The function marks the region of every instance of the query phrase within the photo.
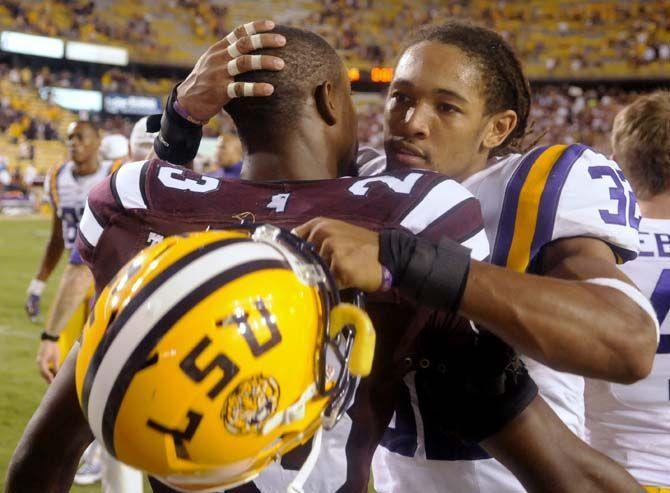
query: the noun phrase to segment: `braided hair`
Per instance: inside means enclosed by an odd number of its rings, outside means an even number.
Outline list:
[[[519,59],[509,44],[495,31],[461,20],[453,20],[441,25],[426,25],[413,32],[406,41],[405,49],[425,41],[433,41],[457,47],[476,64],[480,74],[480,79],[483,84],[482,93],[485,97],[486,114],[491,114],[512,109],[517,115],[517,125],[503,142],[490,153],[494,156],[520,151],[527,132],[531,101],[530,87]]]

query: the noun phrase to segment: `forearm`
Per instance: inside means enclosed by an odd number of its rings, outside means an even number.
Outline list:
[[[54,381],[49,387],[38,408],[29,422],[11,460],[7,473],[5,493],[41,492],[56,493],[69,491],[81,454],[93,438],[77,400],[74,378],[74,369],[78,345],[74,347]]]
[[[68,264],[64,269],[56,295],[51,306],[45,329],[48,334],[55,335],[60,334],[75,311],[84,300],[93,282],[93,278],[89,269],[86,265],[78,265]]]
[[[615,289],[586,283],[522,274],[488,264],[472,262],[466,286],[460,306],[461,314],[484,326],[520,352],[555,369],[591,377],[626,383],[643,378],[649,371],[655,348],[653,321],[633,300]]]
[[[42,281],[46,281],[53,271],[61,257],[64,250],[64,245],[62,241],[58,242],[56,239],[51,239],[48,244],[41,262],[36,278]]]
[[[590,447],[571,432],[539,396],[525,410],[498,433],[484,441],[481,445],[495,458],[508,468],[523,485],[526,490],[532,493],[625,493],[644,492],[641,486],[622,467],[606,456]],[[518,446],[523,440],[523,447]]]

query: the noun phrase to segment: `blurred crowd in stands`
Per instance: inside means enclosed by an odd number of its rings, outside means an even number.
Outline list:
[[[128,46],[135,61],[165,62],[165,54],[170,53],[170,63],[190,65],[208,44],[223,36],[236,25],[254,18],[272,17],[276,21],[312,29],[324,36],[341,54],[350,65],[368,67],[378,65],[391,66],[399,52],[403,36],[413,28],[424,23],[438,23],[454,17],[466,17],[498,30],[514,45],[524,61],[530,74],[535,77],[614,76],[654,75],[670,66],[670,2],[663,0],[633,0],[622,2],[563,0],[343,0],[245,0],[233,2],[211,2],[199,0],[153,0],[147,3],[127,0],[0,0],[0,26],[45,35]]]
[[[533,143],[537,138],[542,142],[582,142],[609,153],[609,134],[614,115],[636,96],[636,92],[609,85],[586,88],[565,84],[551,84],[534,87],[531,117],[533,132],[526,140]],[[30,114],[21,99],[15,94],[4,94],[0,95],[0,134],[4,134],[10,141],[19,144],[23,139],[34,140],[48,140],[61,138],[53,125],[62,110],[47,104],[39,114]],[[26,67],[14,67],[0,63],[0,84],[6,80],[23,91],[35,91],[46,85],[62,85],[66,87],[85,88],[109,87],[108,74],[110,80],[136,80],[135,76],[126,75],[123,71],[116,69],[106,73],[101,80],[95,80],[66,71],[54,72],[45,69],[33,71]],[[383,146],[383,112],[384,98],[382,94],[365,93],[354,96],[359,117],[359,136],[361,144],[379,148]],[[98,119],[103,131],[129,135],[132,128],[133,121],[126,117],[115,115],[78,115],[82,117],[91,116]],[[224,132],[233,131],[232,121],[223,113],[205,128],[205,136],[214,137]],[[166,94],[172,82],[168,81],[162,94]],[[121,90],[120,86],[114,86],[115,90]]]
[[[58,116],[58,110],[53,107],[53,111],[37,115],[29,113],[26,103],[18,92],[4,89],[0,93],[0,133],[5,134],[12,142],[16,143],[22,138],[33,140],[53,140],[59,137],[52,123]],[[0,64],[0,84],[6,82],[13,84],[11,88],[23,87],[27,90],[34,88],[34,82],[31,71],[27,69],[21,70],[15,67],[10,69],[7,64]],[[0,87],[4,87],[4,83]]]
[[[670,72],[670,1],[636,0],[621,2],[562,0],[420,0],[238,0],[224,3],[195,0],[153,0],[149,2],[123,0],[0,0],[0,28],[129,47],[131,60],[190,66],[205,47],[237,25],[255,18],[272,18],[278,22],[313,29],[335,46],[351,67],[393,66],[405,33],[423,23],[439,23],[453,17],[467,17],[497,30],[516,47],[530,77],[538,81],[554,80],[533,87],[532,130],[525,143],[583,142],[609,154],[609,134],[614,115],[638,94],[612,82],[618,78],[666,78]],[[68,123],[75,118],[96,119],[104,133],[130,134],[134,120],[118,115],[72,113],[40,97],[40,89],[52,86],[128,94],[166,95],[176,80],[145,75],[146,67],[108,68],[93,65],[28,62],[26,58],[8,56],[0,59],[0,183],[10,178],[17,184],[17,165],[31,173],[36,167],[40,170],[67,155],[62,143]],[[383,94],[355,94],[361,145],[383,148]],[[223,112],[204,129],[204,136],[215,137],[235,131],[229,118]],[[558,80],[610,79],[611,83],[600,85],[556,82]],[[172,68],[154,73],[174,73]]]

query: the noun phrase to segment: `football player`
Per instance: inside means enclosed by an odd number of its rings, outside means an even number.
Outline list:
[[[641,252],[635,261],[624,264],[621,268],[651,301],[661,326],[660,342],[650,375],[637,383],[627,386],[590,379],[586,380],[586,419],[587,435],[590,443],[620,463],[651,492],[670,491],[670,326],[667,316],[670,303],[670,129],[670,93],[659,91],[639,98],[619,113],[614,120],[612,139],[613,156],[621,166],[637,195],[642,215],[640,226]]]
[[[37,362],[40,373],[48,382],[52,381],[61,361],[59,344],[60,334],[77,308],[81,304],[92,284],[92,278],[89,270],[82,262],[78,254],[73,248],[79,223],[89,190],[111,172],[112,161],[100,161],[98,155],[100,140],[97,127],[90,121],[76,121],[68,128],[67,143],[71,159],[50,171],[45,182],[45,192],[53,209],[51,235],[46,247],[37,276],[32,280],[28,289],[28,298],[25,305],[28,315],[34,320],[40,312],[40,298],[46,282],[65,249],[69,254],[69,261],[62,275],[59,287],[51,307],[45,329],[41,335],[41,341],[38,351]]]
[[[445,234],[457,240],[463,239],[474,251],[476,259],[488,256],[487,242],[479,223],[478,205],[463,188],[437,174],[380,176],[363,180],[350,179],[322,180],[345,175],[352,167],[356,151],[355,119],[346,72],[338,56],[324,41],[312,34],[294,30],[278,30],[287,35],[290,56],[276,84],[276,98],[266,101],[233,101],[225,107],[235,121],[246,151],[243,172],[244,182],[239,184],[193,174],[159,161],[133,163],[125,167],[110,180],[110,185],[92,194],[81,231],[82,253],[91,263],[98,286],[103,286],[138,247],[170,234],[197,229],[231,227],[243,219],[272,223],[289,229],[326,209],[343,218],[357,218],[358,222],[375,228],[401,225],[434,240]],[[346,471],[341,433],[351,428],[351,420],[346,416],[336,429],[324,436],[325,445],[316,467],[323,474],[317,474],[306,484],[306,491],[334,491],[344,484]],[[382,345],[389,347],[402,333],[397,324],[407,324],[412,318],[413,309],[405,304],[399,304],[387,295],[382,301],[370,300],[368,307],[374,320],[395,321],[380,338]],[[285,472],[259,477],[256,483],[263,491],[275,491],[282,484],[288,484],[295,474],[290,463]],[[521,407],[534,396],[532,384],[520,375],[517,393],[523,397]],[[432,197],[441,190],[450,193],[451,200],[435,205]],[[367,474],[353,476],[352,481],[367,485]],[[146,207],[137,202],[137,197],[147,197]],[[312,77],[298,77],[298,70],[305,71]],[[307,102],[297,106],[295,100]]]
[[[458,178],[481,200],[487,234],[492,246],[491,262],[506,269],[472,261],[459,312],[478,322],[525,355],[524,359],[546,400],[577,436],[584,436],[584,375],[627,384],[645,377],[650,372],[658,331],[653,311],[627,277],[617,269],[616,264],[634,258],[637,250],[637,230],[640,214],[629,184],[616,163],[581,144],[538,147],[526,153],[513,150],[526,131],[530,102],[529,87],[514,52],[496,32],[459,22],[423,28],[412,38],[397,65],[385,108],[385,150],[389,169],[436,169]],[[411,491],[421,485],[422,491],[473,491],[520,492],[524,488],[483,450],[470,444],[463,445],[442,431],[435,388],[426,385],[425,371],[419,368],[407,380],[404,402],[399,402],[392,424],[375,459],[374,476],[378,491]],[[372,279],[379,283],[381,268],[374,255],[376,239],[337,223],[316,222],[299,231],[316,242],[329,241],[322,253],[333,260],[333,269],[348,286],[369,287]],[[374,168],[385,169],[384,158],[368,158],[362,173],[375,173]]]
[[[546,491],[551,487],[565,491],[582,491],[590,487],[595,491],[634,491],[635,487],[628,476],[622,471],[587,449],[583,451],[583,443],[578,440],[561,428],[556,419],[540,401],[535,401],[533,405],[511,426],[487,443],[488,448],[506,461],[531,489]],[[379,431],[378,422],[373,423],[377,428],[367,426],[365,413],[370,414],[370,410],[384,414],[386,410],[374,407],[384,407],[387,401],[392,402],[394,395],[386,393],[376,388],[374,398],[368,398],[374,394],[359,393],[367,398],[362,400],[369,408],[359,405],[355,411],[362,411],[355,418],[354,423],[357,427],[356,433],[352,433],[353,440],[347,445],[347,452],[358,457],[348,463],[350,476],[357,476],[356,484],[349,483],[341,490],[346,491],[361,491],[366,487],[367,471],[371,455],[361,455],[357,449],[374,449]],[[470,407],[463,405],[456,406],[450,405],[446,409],[453,409],[453,414],[449,415],[460,428],[460,433],[467,432],[470,437],[482,439],[504,427],[505,421],[518,414],[522,405],[514,410],[514,405],[505,408],[505,400],[501,398],[497,401],[488,400],[480,394],[474,399],[467,391],[462,394],[478,404]],[[494,372],[488,375],[477,374],[477,363],[468,367],[468,352],[466,357],[455,355],[452,362],[435,362],[435,368],[439,373],[446,374],[447,367],[456,374],[462,376],[463,368],[458,369],[458,362],[464,367],[475,370],[472,374],[476,378],[464,379],[470,387],[476,381],[483,391],[488,385],[494,396],[498,396],[499,387],[505,388],[504,377],[509,377],[508,388],[514,388],[513,381],[522,380],[523,370],[522,364],[508,365],[509,375],[505,372]],[[207,98],[208,91],[201,91],[189,101],[204,114],[215,109],[216,94]],[[556,441],[555,447],[551,448],[544,447],[541,440],[528,434],[528,427],[545,430],[561,430],[551,437]],[[509,363],[497,350],[496,344],[486,337],[481,337],[482,346],[487,348],[490,359],[497,359]],[[383,388],[385,383],[393,380],[394,371],[393,362],[382,371],[378,371],[377,376],[382,376],[374,382]],[[401,358],[401,363],[420,366],[431,363],[428,358]],[[425,196],[425,205],[427,209],[447,200],[437,200],[438,191]],[[334,476],[337,462],[332,460],[328,465],[328,469],[324,469],[324,476]],[[496,364],[477,360],[483,368],[489,369]],[[379,278],[373,277],[372,284],[368,284],[364,287],[379,286]],[[524,440],[527,446],[523,449],[514,445],[519,440]],[[189,91],[183,90],[180,97],[185,96],[183,103],[187,106],[186,100],[189,96]],[[483,409],[492,411],[486,416],[487,420],[481,418]],[[179,146],[174,142],[170,144],[172,153]],[[493,402],[505,410],[491,409]],[[257,108],[258,113],[270,117],[270,112],[261,113],[262,108]],[[445,418],[444,408],[438,412],[439,417]],[[446,431],[455,423],[450,423],[440,431]],[[251,118],[252,111],[247,111],[244,118]],[[379,358],[387,355],[378,353],[377,365],[379,369]],[[262,148],[259,143],[246,148]],[[477,232],[470,239],[484,236]],[[451,442],[459,440],[451,434]],[[456,390],[463,391],[463,386],[456,386]],[[521,393],[515,397],[529,398]],[[497,424],[491,417],[492,413],[498,420]],[[460,403],[458,394],[453,400]],[[101,229],[92,227],[91,233]],[[595,482],[593,477],[599,477],[599,482]],[[322,487],[318,491],[330,491]],[[508,406],[511,395],[507,395]],[[268,174],[267,179],[276,176]],[[439,209],[432,214],[439,215]],[[445,346],[439,345],[437,351]],[[504,412],[510,413],[504,418]],[[368,390],[374,386],[367,385]],[[512,404],[518,405],[522,400]],[[438,329],[440,325],[433,323]],[[575,479],[579,482],[571,484]],[[259,484],[264,479],[262,475]],[[336,267],[337,261],[332,265]],[[519,370],[518,375],[514,370]],[[268,484],[268,489],[273,486]],[[197,67],[194,73],[198,73]],[[389,352],[393,353],[393,347]],[[371,378],[367,382],[375,380]],[[365,479],[361,483],[360,478]],[[579,449],[579,453],[574,452]]]

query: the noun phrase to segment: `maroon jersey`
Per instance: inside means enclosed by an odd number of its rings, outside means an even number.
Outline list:
[[[375,230],[391,227],[402,228],[433,240],[445,236],[470,246],[475,258],[484,258],[488,252],[488,245],[483,235],[482,220],[479,204],[466,189],[443,175],[425,171],[402,171],[365,178],[344,178],[328,180],[258,183],[209,177],[157,160],[127,164],[90,191],[76,246],[82,257],[92,270],[98,293],[122,266],[143,248],[169,235],[198,230],[230,228],[243,222],[270,223],[288,230],[316,216],[325,216],[346,221]]]
[[[488,247],[478,201],[462,186],[445,176],[427,171],[403,170],[366,178],[344,178],[325,180],[257,183],[207,177],[159,160],[127,164],[92,190],[81,222],[77,245],[83,259],[92,268],[98,293],[122,266],[144,247],[169,235],[198,230],[232,228],[243,222],[270,223],[288,230],[318,216],[335,218],[374,230],[385,228],[401,228],[434,241],[446,236],[471,248],[473,257],[479,260],[488,257]],[[372,455],[392,414],[396,386],[392,385],[394,372],[404,353],[395,349],[408,346],[429,316],[392,292],[368,298],[367,309],[378,331],[373,374],[359,385],[355,403],[350,412],[353,422],[347,448],[347,481],[341,491],[361,491],[366,488]],[[438,323],[431,313],[431,325],[453,326],[453,315],[446,313]],[[315,491],[335,491],[329,486],[317,486]]]

